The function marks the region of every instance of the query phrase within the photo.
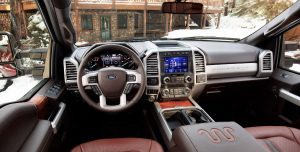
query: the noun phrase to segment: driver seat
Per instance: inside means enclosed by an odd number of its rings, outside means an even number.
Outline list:
[[[161,145],[157,142],[153,140],[140,138],[115,138],[113,139],[103,139],[87,142],[79,145],[72,149],[71,152],[163,152]]]

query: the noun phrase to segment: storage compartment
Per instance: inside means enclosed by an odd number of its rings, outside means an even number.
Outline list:
[[[162,112],[163,117],[165,120],[169,128],[170,128],[172,132],[174,129],[183,125],[189,125],[193,124],[202,123],[213,122],[207,114],[202,110],[200,110],[195,108],[193,109],[176,109],[166,110]]]
[[[169,150],[171,152],[231,152],[266,152],[262,145],[258,143],[254,137],[250,135],[247,131],[235,122],[216,122],[212,123],[203,123],[199,124],[182,126],[177,128],[173,131],[172,138],[172,144]]]
[[[189,99],[178,100],[164,101],[158,102],[154,102],[155,109],[153,110],[155,111],[157,115],[157,119],[156,119],[162,134],[163,139],[165,142],[168,148],[172,145],[171,140],[172,136],[172,132],[177,128],[182,126],[186,126],[195,124],[199,124],[211,122],[215,122],[214,121],[205,111],[205,110],[200,107],[192,98],[187,98]]]

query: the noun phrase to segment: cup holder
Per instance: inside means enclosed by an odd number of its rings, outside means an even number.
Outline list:
[[[163,116],[167,123],[167,124],[171,130],[172,131],[176,128],[183,125],[190,125],[194,124],[212,122],[212,121],[206,114],[206,113],[201,110],[197,109],[173,109],[171,110],[167,110],[162,113]]]

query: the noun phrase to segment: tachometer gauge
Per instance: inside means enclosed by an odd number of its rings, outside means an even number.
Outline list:
[[[101,66],[101,64],[99,60],[101,58],[97,57],[94,57],[87,63],[86,68],[87,70],[92,71],[98,70]]]

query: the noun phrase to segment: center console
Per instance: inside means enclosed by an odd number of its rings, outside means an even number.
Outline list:
[[[187,98],[185,99],[179,100],[175,100],[159,102],[154,102],[154,106],[155,106],[154,110],[156,114],[157,121],[165,142],[169,147],[170,143],[170,142],[172,138],[172,133],[176,128],[187,125],[191,125],[205,123],[214,122],[214,120],[191,98]]]
[[[190,46],[180,42],[157,42],[153,43],[149,43],[149,49],[144,60],[147,77],[146,95],[148,95],[150,101],[154,103],[154,109],[158,123],[160,127],[164,139],[167,144],[171,141],[173,130],[181,126],[203,123],[214,122],[212,118],[192,99],[193,92],[198,92],[197,88],[205,86],[207,80],[206,71],[206,59],[204,53],[196,47]]]
[[[161,87],[161,96],[163,99],[168,98],[178,98],[187,97],[190,95],[193,85],[194,81],[193,68],[193,62],[192,51],[174,51],[170,52],[161,52],[159,53],[160,59],[160,66],[161,72],[160,79],[162,80]]]

